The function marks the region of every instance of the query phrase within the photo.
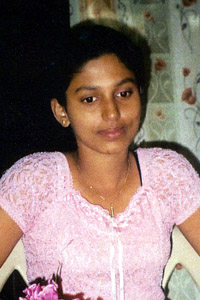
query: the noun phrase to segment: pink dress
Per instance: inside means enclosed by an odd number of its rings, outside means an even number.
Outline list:
[[[164,295],[161,286],[163,271],[170,254],[170,235],[174,225],[182,223],[200,206],[200,179],[189,163],[180,155],[173,151],[156,148],[151,149],[138,149],[137,152],[141,171],[142,185],[132,197],[126,210],[115,218],[110,217],[108,211],[98,206],[89,204],[73,186],[72,178],[66,157],[61,152],[45,153],[36,153],[21,159],[7,171],[1,179],[0,188],[0,205],[22,229],[27,262],[27,272],[28,280],[32,281],[38,277],[50,278],[57,270],[60,262],[62,265],[63,290],[67,294],[75,295],[83,292],[83,299],[100,300],[122,299],[129,300],[164,300]]]

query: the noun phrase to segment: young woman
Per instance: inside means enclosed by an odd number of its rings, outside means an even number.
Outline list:
[[[200,252],[200,181],[197,174],[183,157],[172,151],[155,148],[130,151],[129,147],[137,133],[140,125],[141,109],[141,101],[144,91],[144,66],[140,49],[136,46],[124,35],[112,29],[98,25],[80,25],[71,30],[68,39],[68,49],[56,68],[55,77],[50,84],[54,93],[51,100],[51,108],[56,119],[64,127],[72,126],[78,149],[70,153],[36,153],[21,159],[5,173],[1,180],[0,203],[0,262],[1,266],[19,239],[23,238],[27,262],[27,277],[30,282],[39,277],[50,278],[62,266],[61,275],[65,297],[82,295],[83,299],[123,300],[165,299],[161,288],[162,274],[170,253],[170,235],[174,225],[178,225],[180,229],[199,254]]]

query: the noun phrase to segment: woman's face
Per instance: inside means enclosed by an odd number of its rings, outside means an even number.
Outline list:
[[[66,122],[70,122],[76,138],[79,149],[92,151],[96,151],[100,153],[118,153],[127,149],[130,144],[137,133],[140,121],[140,112],[141,110],[139,93],[137,88],[134,74],[124,66],[115,55],[108,55],[104,55],[96,59],[91,60],[85,64],[81,71],[74,76],[66,92],[67,103]]]

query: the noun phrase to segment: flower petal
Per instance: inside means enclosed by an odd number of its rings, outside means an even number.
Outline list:
[[[183,76],[185,77],[190,76],[188,75],[192,72],[191,71],[189,68],[185,67],[182,69]]]
[[[188,88],[187,88],[183,91],[182,96],[182,101],[186,102],[186,103],[191,105],[195,104],[197,99],[196,98],[192,91],[192,88],[190,87]]]
[[[164,69],[166,66],[166,64],[164,60],[160,58],[158,58],[157,57],[156,62],[154,65],[155,69],[159,71]]]

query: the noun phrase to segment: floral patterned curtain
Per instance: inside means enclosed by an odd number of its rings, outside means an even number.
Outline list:
[[[200,81],[200,57],[199,53],[200,45],[200,1],[183,0],[182,2],[172,3],[174,1],[169,1],[170,26],[169,26],[171,38],[171,54],[172,70],[174,78],[174,90],[175,108],[177,119],[177,141],[187,147],[200,159]]]
[[[194,0],[111,0],[70,0],[70,23],[73,25],[83,20],[90,19],[106,18],[115,19],[124,23],[130,27],[137,28],[140,32],[147,40],[150,46],[152,63],[151,80],[148,96],[148,107],[145,121],[142,129],[136,140],[138,142],[163,141],[172,142],[190,149],[189,150],[200,159],[200,57],[199,53],[200,45],[200,1]]]

